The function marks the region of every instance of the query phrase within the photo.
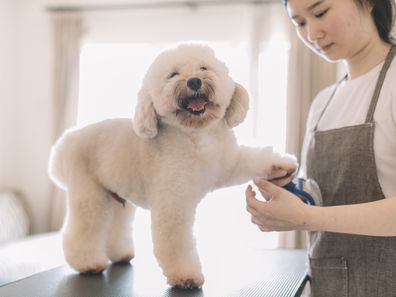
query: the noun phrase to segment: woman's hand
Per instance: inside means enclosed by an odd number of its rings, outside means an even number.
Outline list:
[[[258,226],[263,232],[274,231],[300,230],[336,232],[341,233],[375,236],[396,236],[396,222],[395,218],[396,210],[396,197],[390,197],[370,202],[358,204],[321,207],[311,206],[303,203],[299,198],[288,191],[263,179],[254,179],[255,184],[266,201],[256,200],[256,194],[250,185],[246,189],[247,210],[252,216],[252,222]]]
[[[255,184],[266,201],[263,201],[256,199],[256,194],[253,190],[251,184],[247,187],[246,192],[247,210],[252,216],[252,222],[258,226],[260,230],[265,232],[272,231],[280,231],[293,230],[308,229],[307,220],[309,220],[309,208],[312,207],[303,203],[298,197],[286,190],[274,184],[263,179],[254,179]]]

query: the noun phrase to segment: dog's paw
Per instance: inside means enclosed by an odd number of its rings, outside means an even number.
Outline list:
[[[104,257],[95,257],[92,255],[73,257],[70,256],[65,253],[65,257],[68,264],[74,269],[79,272],[83,274],[96,274],[100,273],[105,270],[108,266],[108,259]]]
[[[130,240],[117,241],[113,242],[107,246],[107,255],[111,262],[114,263],[126,263],[131,261],[134,257],[134,247],[132,239],[128,239]]]
[[[296,174],[298,166],[298,163],[296,157],[292,155],[286,154],[285,155],[281,155],[275,158],[274,161],[269,169],[269,171],[267,174],[267,178],[268,180],[281,178],[286,176],[288,177],[292,177]]]
[[[103,272],[107,267],[108,265],[106,261],[106,264],[102,263],[92,263],[77,270],[78,271],[82,274],[99,274]]]
[[[179,273],[168,277],[167,280],[168,284],[174,288],[187,289],[194,289],[201,288],[204,282],[204,278],[202,274],[189,274],[191,275]]]
[[[89,243],[85,241],[77,240],[72,240],[66,236],[65,236],[63,240],[63,247],[65,259],[68,264],[75,270],[81,273],[87,274],[100,273],[107,268],[108,264],[108,259],[103,251],[96,246],[95,247],[95,243]]]
[[[134,253],[132,252],[128,253],[117,255],[119,256],[113,255],[109,256],[110,261],[113,263],[127,263],[131,261],[134,257]]]
[[[65,258],[67,263],[75,270],[83,274],[95,274],[100,273],[106,269],[108,265],[108,259],[104,256],[84,253],[74,254],[69,253],[65,251]]]

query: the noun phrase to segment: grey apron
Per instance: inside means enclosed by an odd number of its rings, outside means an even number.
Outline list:
[[[376,105],[387,71],[396,52],[396,47],[392,46],[380,73],[367,115],[365,123],[358,125],[324,131],[317,131],[318,123],[328,105],[323,110],[313,132],[314,133],[307,152],[307,177],[313,179],[318,183],[322,193],[324,206],[353,204],[373,201],[385,198],[378,180],[373,147],[375,125],[373,118]],[[396,237],[379,237],[344,234],[328,232],[310,232],[310,246],[309,250],[311,285],[311,297],[396,297]],[[328,102],[335,94],[336,87]]]

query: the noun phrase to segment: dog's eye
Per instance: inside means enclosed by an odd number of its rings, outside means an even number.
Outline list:
[[[168,78],[172,78],[176,76],[176,75],[180,75],[179,74],[178,72],[172,72],[169,76]]]
[[[203,66],[199,68],[201,69],[200,70],[204,71],[208,70],[208,68],[204,66]]]

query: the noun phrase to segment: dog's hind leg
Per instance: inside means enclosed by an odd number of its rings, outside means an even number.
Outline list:
[[[180,288],[198,288],[202,286],[204,280],[193,234],[193,226],[196,204],[192,205],[191,201],[188,196],[180,199],[176,198],[171,201],[164,199],[156,199],[156,205],[152,205],[151,210],[152,232],[154,248],[154,252],[161,267],[169,285]],[[169,194],[161,192],[164,197],[168,196],[175,198],[175,193]]]
[[[106,255],[106,237],[108,230],[109,221],[111,217],[112,207],[114,207],[113,202],[106,191],[99,185],[94,182],[89,176],[81,173],[75,174],[68,183],[68,212],[63,230],[63,246],[65,258],[71,267],[82,273],[98,273],[104,270],[108,265],[108,259]]]
[[[136,208],[133,204],[125,201],[121,205],[121,201],[117,199],[118,201],[115,200],[111,203],[114,204],[112,218],[112,220],[109,227],[109,231],[107,237],[107,254],[109,259],[113,262],[129,262],[134,256],[134,250],[132,226]]]

